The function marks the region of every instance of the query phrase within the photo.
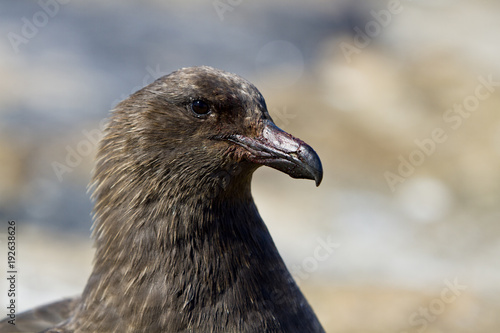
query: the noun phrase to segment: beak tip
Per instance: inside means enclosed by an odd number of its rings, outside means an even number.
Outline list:
[[[320,164],[320,168],[315,170],[314,174],[314,178],[316,186],[317,188],[321,184],[323,177],[323,171],[321,166]],[[319,161],[319,158],[318,159]]]
[[[304,144],[301,150],[302,162],[306,171],[310,177],[306,177],[315,181],[316,187],[317,187],[321,184],[323,177],[323,170],[321,161],[319,157],[315,151],[309,146]]]

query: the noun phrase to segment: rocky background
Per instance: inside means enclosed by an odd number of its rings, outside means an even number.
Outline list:
[[[100,129],[109,109],[132,92],[179,67],[209,65],[240,74],[258,85],[277,124],[311,144],[322,158],[326,175],[319,189],[310,181],[293,180],[275,170],[262,168],[254,176],[254,198],[284,258],[328,332],[414,332],[497,333],[500,329],[500,264],[500,112],[500,4],[495,1],[436,0],[348,1],[172,1],[20,0],[2,3],[0,14],[0,236],[0,295],[3,309],[7,302],[6,265],[7,220],[17,222],[18,311],[82,292],[93,260],[90,233],[92,204],[86,191]]]

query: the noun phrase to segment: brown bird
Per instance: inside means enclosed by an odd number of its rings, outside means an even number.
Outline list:
[[[92,184],[95,203],[93,233],[96,250],[93,270],[81,297],[61,301],[18,315],[15,327],[4,320],[0,325],[0,332],[32,331],[57,332],[203,332],[324,332],[316,316],[285,266],[257,209],[251,194],[252,173],[260,166],[267,165],[296,178],[312,179],[319,185],[322,178],[321,162],[314,150],[302,141],[276,127],[268,113],[264,99],[254,85],[239,76],[209,67],[193,67],[179,70],[161,78],[130,96],[113,110],[98,151]]]

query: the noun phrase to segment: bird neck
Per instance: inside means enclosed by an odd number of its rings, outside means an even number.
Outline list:
[[[108,197],[105,191],[97,196],[97,210],[94,234],[96,241],[96,250],[94,268],[83,295],[80,317],[91,316],[99,311],[116,314],[116,319],[123,323],[129,317],[136,321],[139,312],[144,320],[160,310],[163,320],[173,323],[185,323],[192,310],[196,308],[199,315],[215,316],[214,311],[226,311],[233,307],[241,307],[241,302],[250,302],[247,306],[248,311],[262,311],[255,308],[255,300],[272,301],[269,297],[280,297],[289,292],[290,285],[295,286],[258,212],[250,192],[251,174],[247,176],[228,178],[226,185],[216,182],[199,193],[177,189],[184,188],[182,184],[144,184],[148,186],[156,186],[162,195],[146,199],[142,196],[132,193],[128,196],[140,200],[141,204],[131,201],[112,207],[98,201]],[[253,282],[266,284],[262,289],[251,287]],[[131,300],[128,304],[122,304],[123,299]],[[200,188],[199,184],[188,188]]]

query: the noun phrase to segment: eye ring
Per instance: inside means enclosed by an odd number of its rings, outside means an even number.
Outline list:
[[[203,117],[208,115],[211,113],[211,109],[209,105],[209,104],[202,100],[195,100],[190,103],[190,108],[194,115],[198,117]]]

